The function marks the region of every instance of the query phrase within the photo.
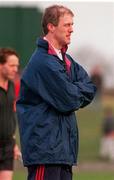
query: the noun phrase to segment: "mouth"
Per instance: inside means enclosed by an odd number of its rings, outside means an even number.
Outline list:
[[[71,35],[69,35],[65,36],[69,39],[70,39]]]
[[[70,36],[67,36],[67,40],[71,41],[69,40],[71,39]]]

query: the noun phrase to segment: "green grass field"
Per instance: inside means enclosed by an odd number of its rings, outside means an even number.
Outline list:
[[[82,172],[78,173],[76,174],[78,175],[74,174],[74,176],[73,180],[113,180],[114,178],[114,172]]]
[[[22,171],[15,171],[13,178],[13,180],[26,180],[27,178],[26,173]]]
[[[114,172],[77,172],[79,173],[74,173],[73,176],[73,180],[92,180],[90,179],[95,180],[113,180],[114,178]],[[26,175],[23,171],[23,173],[18,171],[19,172],[15,172],[13,180],[26,180]]]
[[[91,108],[86,108],[78,111],[77,115],[79,130],[80,145],[79,150],[79,160],[80,162],[85,161],[97,161],[98,159],[99,153],[99,149],[101,134],[101,129],[102,115],[102,111],[100,109],[95,110]]]

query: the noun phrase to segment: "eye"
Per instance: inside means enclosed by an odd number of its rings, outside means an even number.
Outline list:
[[[70,26],[70,24],[66,24],[63,26],[68,27]]]
[[[73,27],[73,23],[68,23],[63,26],[67,27]]]

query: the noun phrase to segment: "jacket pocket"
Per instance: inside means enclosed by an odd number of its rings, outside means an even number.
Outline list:
[[[52,126],[52,128],[50,136],[50,143],[49,141],[50,148],[53,152],[57,152],[57,151],[61,150],[62,146],[62,129],[61,122],[56,123],[56,121]]]

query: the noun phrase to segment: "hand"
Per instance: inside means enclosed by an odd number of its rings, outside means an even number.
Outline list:
[[[14,149],[14,159],[17,160],[21,158],[21,152],[17,144],[15,144]]]

